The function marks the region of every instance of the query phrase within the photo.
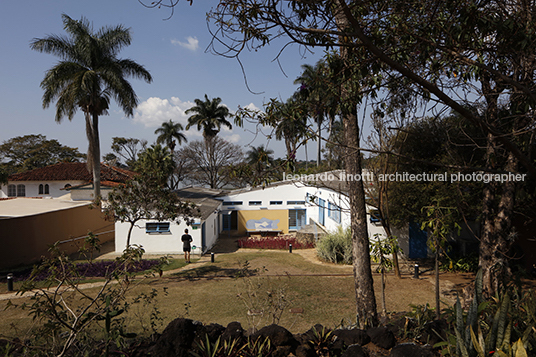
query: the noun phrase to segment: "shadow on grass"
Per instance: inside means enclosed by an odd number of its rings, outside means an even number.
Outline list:
[[[188,280],[192,281],[202,279],[209,280],[213,279],[226,278],[235,278],[256,276],[260,274],[259,269],[237,268],[224,268],[212,265],[208,266],[203,266],[191,270],[183,271],[171,274],[171,278],[181,281],[182,280]]]

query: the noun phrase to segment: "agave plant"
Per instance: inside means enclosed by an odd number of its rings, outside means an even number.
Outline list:
[[[497,303],[493,305],[490,301],[483,301],[482,271],[478,270],[475,281],[475,295],[464,320],[464,312],[458,297],[454,308],[455,320],[455,337],[446,342],[438,343],[436,347],[446,346],[446,350],[442,351],[444,355],[450,355],[450,347],[455,344],[456,356],[467,357],[486,357],[490,356],[511,357],[521,357],[528,356],[527,351],[528,342],[532,332],[536,331],[534,327],[534,316],[529,317],[525,322],[527,326],[517,341],[512,342],[513,328],[516,323],[512,314],[512,301],[509,293],[505,292],[499,297],[492,298]],[[480,318],[485,310],[496,306],[496,310],[491,319]],[[526,312],[530,315],[531,308],[525,308]]]

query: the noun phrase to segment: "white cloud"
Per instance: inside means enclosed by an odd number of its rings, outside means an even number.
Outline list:
[[[223,136],[223,139],[231,143],[236,144],[240,141],[241,138],[240,135],[236,134],[232,134],[234,135],[229,135]]]
[[[152,97],[138,105],[134,117],[134,122],[141,124],[148,128],[151,127],[155,128],[160,126],[164,122],[171,120],[178,122],[185,126],[187,125],[187,121],[188,115],[185,114],[185,111],[194,106],[194,103],[189,101],[181,101],[178,97],[173,97],[169,100],[156,97]]]
[[[187,42],[183,42],[175,39],[171,39],[171,43],[174,45],[178,45],[192,51],[196,51],[199,47],[199,42],[197,38],[189,36],[186,38]]]
[[[262,112],[263,111],[254,104],[252,103],[249,104],[244,107],[244,108],[254,111]]]

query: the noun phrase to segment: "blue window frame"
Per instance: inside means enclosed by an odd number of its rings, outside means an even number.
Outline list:
[[[338,206],[330,202],[328,202],[328,217],[340,224],[341,222],[341,208]]]
[[[223,206],[230,206],[241,205],[244,203],[241,201],[224,201],[223,204]]]
[[[146,233],[165,233],[170,232],[170,222],[147,222],[146,225]]]
[[[379,211],[380,210],[371,210],[370,213],[370,222],[373,223],[377,223],[381,222]]]
[[[262,201],[249,201],[249,206],[260,206],[262,205]]]

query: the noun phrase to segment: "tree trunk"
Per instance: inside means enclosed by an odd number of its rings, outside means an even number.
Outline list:
[[[321,164],[321,150],[322,142],[321,131],[322,115],[318,114],[317,121],[318,128],[317,131],[318,138],[317,157],[317,166],[318,168]]]
[[[356,297],[357,315],[357,321],[360,328],[364,329],[371,326],[376,326],[378,322],[377,309],[371,269],[367,223],[366,219],[365,198],[363,184],[362,180],[348,181],[351,218],[351,226],[353,246],[353,267]],[[355,106],[352,110],[347,113],[343,114],[347,149],[346,164],[346,172],[349,177],[356,177],[362,172],[361,163],[361,154],[359,150],[359,130],[357,122],[357,110]],[[352,98],[342,98],[343,103],[347,99]]]
[[[85,113],[86,123],[86,133],[89,143],[87,159],[88,171],[92,172],[93,180],[93,199],[99,203],[101,197],[100,186],[100,146],[98,126],[98,115],[87,112]]]
[[[378,325],[377,305],[374,290],[371,267],[369,241],[366,217],[366,211],[365,194],[362,180],[352,180],[347,182],[350,205],[352,241],[353,245],[353,267],[356,301],[357,325],[362,329]],[[346,155],[346,169],[347,177],[356,177],[362,174],[361,158],[357,110],[358,99],[352,89],[347,87],[353,84],[353,80],[348,80],[341,86],[341,112],[345,133]],[[340,10],[335,16],[338,28],[343,29],[348,27],[348,20]],[[350,56],[348,47],[341,46],[340,53],[344,66],[348,66]],[[338,40],[344,42],[344,37]]]
[[[435,257],[435,268],[434,266],[435,274],[435,293],[436,313],[436,319],[439,320],[440,318],[440,288],[439,267],[440,250],[438,238],[437,236],[434,237],[435,243],[435,250],[436,248]]]
[[[483,272],[483,288],[487,295],[491,296],[500,291],[501,286],[508,281],[511,273],[508,264],[509,259],[508,254],[513,242],[509,235],[511,227],[516,187],[515,181],[508,181],[499,185],[495,180],[484,185],[482,209],[482,230],[480,239],[479,260],[479,266]],[[507,171],[516,173],[518,166],[518,159],[512,151],[508,152],[505,164],[499,164],[501,159],[498,146],[498,139],[489,132],[487,138],[486,165],[488,169],[496,169],[501,166]],[[502,93],[502,88],[497,84],[493,87],[489,78],[485,78],[481,81],[487,104],[486,117],[491,124],[499,123],[498,106],[498,94]],[[496,196],[499,192],[501,188],[499,201]]]
[[[500,291],[501,287],[509,280],[511,273],[508,264],[509,257],[508,254],[512,245],[513,240],[510,234],[515,196],[516,187],[515,183],[510,181],[502,184],[502,195],[496,207],[495,193],[497,184],[493,182],[487,183],[484,190],[483,209],[483,224],[480,244],[479,265],[483,272],[483,288],[487,295],[491,296]],[[508,156],[508,161],[506,165],[506,170],[515,172],[517,168],[517,160],[511,152]],[[493,146],[493,142],[487,144]]]
[[[135,223],[136,222],[131,222],[131,224],[128,231],[127,237],[126,248],[128,249],[130,246],[131,237],[131,233],[134,227]]]

